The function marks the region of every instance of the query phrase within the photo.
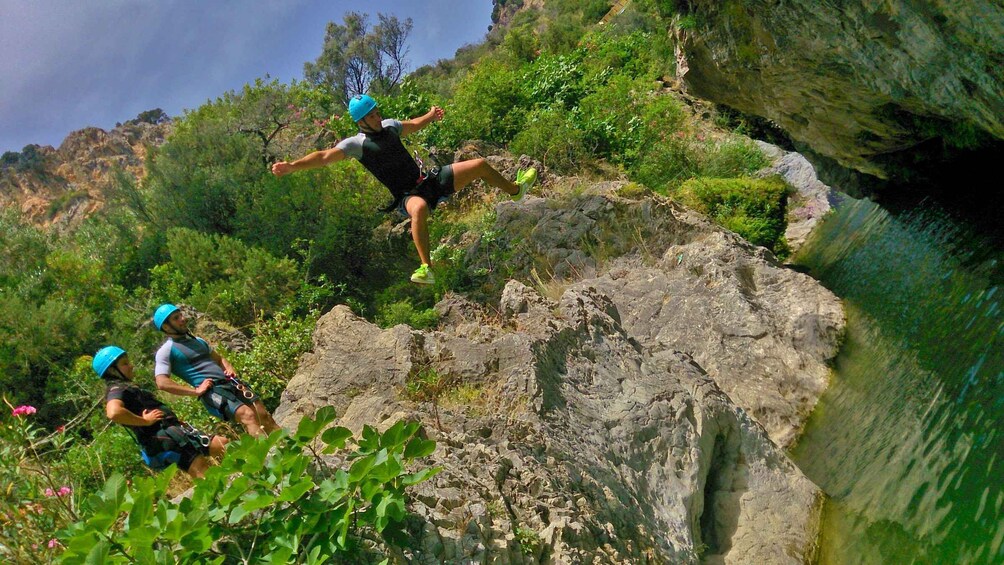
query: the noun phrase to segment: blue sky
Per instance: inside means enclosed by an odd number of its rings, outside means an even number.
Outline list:
[[[0,0],[0,151],[18,151],[28,143],[58,146],[69,132],[88,126],[111,128],[145,110],[160,107],[173,117],[266,74],[283,81],[302,78],[303,62],[315,60],[322,47],[326,24],[330,21],[340,22],[347,11],[369,13],[374,21],[380,12],[415,21],[408,43],[410,70],[452,56],[460,46],[481,41],[491,23],[492,0],[368,0],[364,2],[301,0]]]

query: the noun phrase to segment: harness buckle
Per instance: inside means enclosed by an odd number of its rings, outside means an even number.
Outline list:
[[[253,392],[249,387],[235,377],[227,377],[246,400],[252,400],[255,396]]]

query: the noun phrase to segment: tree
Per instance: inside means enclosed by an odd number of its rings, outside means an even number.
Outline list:
[[[140,113],[132,120],[130,120],[126,123],[133,124],[146,123],[155,125],[168,122],[172,119],[160,108],[154,108],[156,109],[147,110]]]
[[[379,23],[369,31],[368,15],[351,12],[345,16],[343,26],[332,22],[328,24],[324,45],[321,54],[315,62],[304,64],[304,74],[307,80],[316,85],[325,87],[343,101],[354,95],[367,92],[390,93],[399,83],[404,74],[408,50],[405,44],[414,24],[410,18],[402,22],[397,17],[378,14]]]

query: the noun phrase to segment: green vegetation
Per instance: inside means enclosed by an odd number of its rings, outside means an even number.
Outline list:
[[[739,178],[729,179],[694,179],[684,183],[679,192],[679,197],[683,203],[708,215],[718,223],[742,236],[752,243],[766,247],[782,258],[788,255],[787,243],[784,238],[788,186],[779,176],[765,179]]]
[[[137,479],[129,486],[120,474],[109,479],[102,490],[83,502],[79,520],[67,529],[63,563],[187,563],[224,562],[228,556],[259,562],[280,563],[298,562],[319,563],[335,558],[356,561],[368,550],[362,539],[363,534],[383,535],[406,517],[404,490],[437,474],[437,467],[408,472],[409,465],[435,451],[435,442],[420,438],[420,425],[399,421],[382,433],[366,425],[360,438],[354,440],[349,429],[327,426],[336,418],[333,408],[320,408],[314,418],[304,418],[292,436],[280,429],[261,441],[246,436],[228,447],[227,457],[195,485],[191,497],[176,503],[164,498],[175,467],[156,477]],[[320,455],[339,453],[352,464],[346,469],[329,467]],[[351,441],[356,448],[345,450]],[[314,447],[318,438],[323,448]]]

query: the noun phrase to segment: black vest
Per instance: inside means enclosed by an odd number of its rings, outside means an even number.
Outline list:
[[[414,190],[421,176],[421,172],[415,160],[411,157],[397,133],[386,127],[377,133],[365,133],[362,156],[359,160],[365,168],[371,172],[376,178],[390,190],[396,201],[402,199],[405,195]]]

